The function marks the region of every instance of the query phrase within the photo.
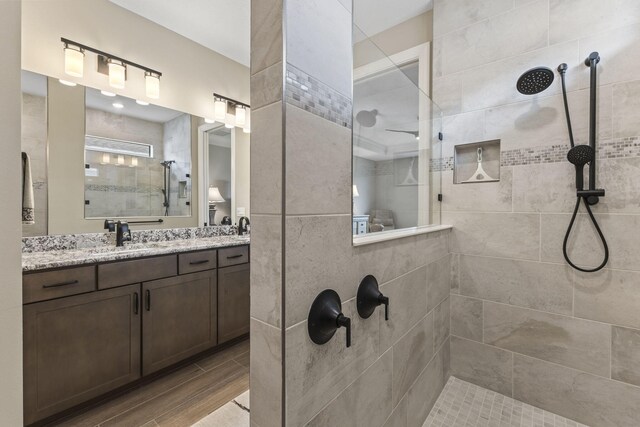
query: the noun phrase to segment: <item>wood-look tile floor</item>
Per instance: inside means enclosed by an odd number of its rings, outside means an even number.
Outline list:
[[[230,347],[171,373],[143,386],[93,408],[72,418],[51,424],[52,426],[79,427],[113,426],[124,427],[155,427],[162,426],[189,427],[249,389],[249,340],[247,339]]]

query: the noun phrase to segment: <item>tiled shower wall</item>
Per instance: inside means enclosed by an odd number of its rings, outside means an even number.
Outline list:
[[[450,239],[455,269],[451,297],[451,371],[456,376],[525,402],[593,426],[640,426],[640,201],[638,136],[640,132],[640,3],[620,0],[436,0],[434,11],[434,100],[445,110],[445,159],[453,155],[453,145],[493,139],[502,139],[501,182],[454,185],[450,169],[443,172],[443,223],[455,225]],[[589,69],[582,63],[591,51],[600,52],[598,100],[599,185],[608,192],[594,210],[610,246],[611,257],[606,269],[596,274],[579,273],[566,266],[562,254],[562,242],[575,201],[574,168],[563,158],[569,146],[558,77],[548,91],[529,97],[517,93],[515,85],[520,73],[539,64],[554,69],[562,62],[568,63],[569,101],[577,143],[587,143]],[[602,256],[602,249],[583,209],[569,244],[571,257],[581,264],[598,265]]]
[[[350,2],[335,0],[286,1],[276,0],[252,0],[251,77],[252,133],[251,156],[252,253],[251,361],[252,425],[261,427],[280,426],[421,426],[449,376],[449,298],[451,259],[446,231],[353,248],[351,222],[351,11]],[[330,342],[322,346],[312,343],[307,332],[307,313],[316,295],[328,287],[337,291],[342,300],[342,310],[353,321],[353,345],[346,349],[344,329],[339,330]],[[359,282],[369,273],[378,278],[382,292],[390,298],[390,320],[386,322],[380,308],[366,321],[357,315],[355,298]]]

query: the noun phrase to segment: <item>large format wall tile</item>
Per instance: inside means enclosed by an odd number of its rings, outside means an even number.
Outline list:
[[[485,114],[485,110],[481,110],[464,113],[457,113],[452,115],[448,115],[443,118],[443,147],[441,157],[445,158],[454,156],[454,147],[461,144],[479,142],[485,140],[484,126]],[[434,97],[437,103],[439,99]]]
[[[268,324],[277,327],[281,326],[282,254],[282,219],[280,215],[262,215],[256,214],[251,217],[253,232],[251,238],[251,267],[250,271],[251,277],[251,316]]]
[[[408,398],[406,395],[395,408],[390,416],[387,420],[383,427],[407,427],[407,406]]]
[[[570,268],[564,265],[481,257],[461,256],[459,261],[460,277],[460,294],[501,303],[509,304],[561,314],[572,315],[573,274]]]
[[[287,52],[287,62],[311,75],[346,96],[350,96],[352,83],[352,15],[336,0],[309,0],[303,2],[295,1],[286,2]]]
[[[282,61],[283,44],[282,31],[282,18],[283,4],[282,0],[251,1],[251,74],[254,74],[272,65]]]
[[[484,306],[484,339],[485,343],[523,354],[603,376],[608,376],[610,369],[611,337],[611,327],[602,323],[578,319],[500,304],[486,302]]]
[[[360,278],[357,277],[357,272],[353,265],[351,256],[352,250],[351,215],[341,215],[339,216],[290,216],[285,219],[285,234],[286,256],[285,262],[286,278],[286,326],[292,326],[308,318],[309,308],[317,294],[328,287],[336,290],[343,302],[355,297]],[[424,316],[425,312],[417,318]],[[423,282],[422,287],[426,287]]]
[[[512,378],[513,356],[511,352],[454,336],[451,336],[451,374],[456,377],[492,390],[510,397],[512,393]]]
[[[494,16],[507,11],[513,8],[513,0],[488,0],[480,2],[476,0],[435,0],[434,5],[434,16],[438,16],[434,21],[434,37],[439,37],[449,32],[454,31],[477,22]]]
[[[441,208],[445,211],[464,211],[487,212],[511,212],[512,208],[512,179],[515,168],[507,167],[500,168],[500,182],[488,182],[481,185],[475,183],[471,184],[453,184],[453,171],[446,171],[442,172],[442,192],[444,196]]]
[[[276,214],[282,212],[282,157],[283,151],[282,126],[277,124],[282,123],[282,102],[276,102],[266,107],[251,111],[252,132],[251,141],[251,157],[255,160],[251,162],[250,195],[251,214]],[[256,159],[260,159],[259,163]]]
[[[638,406],[640,399],[640,388],[628,385],[561,366],[516,354],[514,364],[514,398],[557,414],[592,426],[605,427],[631,427],[640,425],[640,412]]]
[[[251,103],[252,111],[283,99],[283,70],[281,61],[251,76]],[[272,122],[272,126],[278,126],[278,122]]]
[[[427,267],[421,267],[417,269],[380,286],[380,291],[390,299],[390,316],[388,321],[384,321],[384,316],[380,316],[380,351],[383,352],[392,345],[393,345],[404,335],[421,319],[427,314]]]
[[[287,162],[286,175],[286,211],[288,215],[309,214],[350,214],[352,209],[351,164],[351,134],[350,130],[294,106],[287,105],[286,158],[291,160]]]
[[[640,124],[638,120],[638,112],[640,109],[640,81],[636,81],[621,83],[613,86],[613,99],[615,99],[614,108],[613,121],[614,133],[613,137],[618,138],[640,136]],[[607,96],[600,94],[598,96]],[[638,6],[640,9],[640,2]]]
[[[533,164],[513,167],[513,211],[518,212],[551,212],[555,213],[572,212],[575,205],[576,192],[575,187],[575,167],[567,162],[557,163]]]
[[[638,307],[640,307],[640,273],[636,272],[605,269],[595,273],[578,273],[576,278],[575,293],[575,316],[578,317],[631,327],[640,329],[640,317]]]
[[[516,90],[516,82],[523,72],[531,68],[545,64],[551,67],[564,62],[569,64],[572,69],[579,67],[581,62],[578,52],[578,42],[574,41],[544,48],[492,63],[462,72],[462,84],[464,89],[462,111],[469,111],[498,106],[520,101],[536,102],[544,97],[561,93],[560,79],[555,79],[552,85],[543,93],[534,97],[521,94]],[[577,77],[568,72],[567,79],[568,86],[571,90]]]
[[[549,41],[552,44],[589,36],[613,28],[640,22],[640,3],[633,0],[609,0],[605,1],[597,0],[550,0]]]
[[[640,386],[640,330],[618,327],[613,325],[612,338],[612,355],[611,378],[639,386]]]
[[[427,302],[426,307],[427,311],[431,311],[449,296],[450,292],[451,270],[451,256],[446,256],[436,261],[431,263],[427,267]]]
[[[287,424],[293,426],[300,426],[309,420],[356,379],[378,359],[379,335],[378,310],[368,319],[360,319],[356,309],[356,301],[353,299],[342,304],[343,314],[352,320],[352,347],[346,348],[345,328],[340,328],[329,342],[321,346],[312,342],[308,335],[307,321],[302,322],[286,330]],[[380,424],[386,419],[384,415]],[[390,405],[388,415],[391,411]]]
[[[601,198],[599,203],[593,207],[593,212],[628,213],[640,213],[640,186],[637,185],[637,177],[640,176],[640,157],[631,157],[627,158],[612,158],[602,159],[597,162],[597,187],[606,189],[606,196]]]
[[[391,403],[392,357],[390,350],[381,357],[354,382],[306,425],[310,427],[330,427],[344,424],[345,420],[349,420],[348,425],[355,427],[373,427],[382,426],[385,421],[390,414],[393,407]]]
[[[507,13],[499,15],[447,34],[436,40],[435,48],[447,53],[436,61],[434,69],[436,77],[467,69],[521,53],[531,51],[547,45],[548,1],[537,1]],[[433,55],[438,55],[436,50]]]
[[[251,418],[252,422],[263,427],[281,427],[282,387],[282,363],[281,330],[270,326],[255,319],[251,319],[250,348],[250,381],[252,394],[259,397],[251,399]]]
[[[438,348],[446,341],[450,334],[450,322],[451,318],[450,305],[450,298],[447,298],[435,308],[433,312],[434,318],[434,350]]]
[[[404,336],[393,346],[393,383],[392,402],[394,406],[398,404],[400,400],[409,389],[417,377],[434,355],[434,325],[433,312],[430,312],[425,318],[420,321]]]
[[[640,270],[640,251],[638,251],[638,243],[640,239],[640,215],[602,214],[595,214],[596,218],[609,246],[610,256],[607,267],[616,269],[633,270]],[[587,214],[582,213],[577,218],[569,239],[568,252],[574,263],[580,266],[597,266],[602,262],[604,252],[600,239]],[[562,251],[564,237],[572,215],[567,214],[550,215],[544,214],[541,221],[542,225],[542,244],[541,255],[543,261],[558,262],[565,263]],[[583,205],[580,212],[584,212]]]
[[[456,295],[451,295],[450,299],[451,303],[451,334],[476,341],[483,342],[483,301],[473,298]]]
[[[446,116],[460,113],[462,106],[462,80],[460,74],[455,74],[438,78],[434,78],[432,84],[432,98],[436,104],[440,107],[442,113]]]
[[[448,366],[450,358],[450,353],[449,344],[447,341],[439,350],[419,376],[409,391],[407,397],[407,427],[421,427],[423,424],[445,385],[449,377],[449,373]]]
[[[443,223],[454,225],[451,235],[451,251],[457,253],[521,259],[538,260],[539,256],[539,216],[535,214],[489,213],[468,213],[443,211]]]

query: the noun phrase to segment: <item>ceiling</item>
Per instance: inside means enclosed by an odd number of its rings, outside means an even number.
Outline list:
[[[413,80],[417,79],[418,63],[413,63],[398,69],[393,69],[359,81],[354,84],[354,115],[363,110],[377,110],[376,123],[371,127],[364,126],[356,119],[353,124],[354,142],[354,155],[375,161],[388,160],[395,158],[415,156],[419,148],[419,144],[415,136],[407,133],[390,132],[386,129],[417,131],[419,127],[418,119],[419,111],[419,92]]]
[[[118,95],[114,96],[106,96],[102,94],[100,90],[86,87],[86,95],[85,102],[86,107],[115,114],[121,115],[158,123],[164,123],[175,118],[185,113],[151,104],[146,106],[138,105],[134,99]],[[112,103],[119,103],[123,105],[123,108],[115,108]]]
[[[383,31],[430,10],[433,8],[433,0],[354,0],[354,23],[366,36],[370,37]]]
[[[240,63],[249,67],[250,59],[250,0],[182,0],[176,1],[140,0],[110,0],[110,1],[143,17]]]

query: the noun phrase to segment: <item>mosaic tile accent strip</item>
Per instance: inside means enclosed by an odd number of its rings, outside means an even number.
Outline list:
[[[91,184],[85,184],[85,191],[115,192],[126,193],[161,193],[163,188],[156,186],[123,186],[113,185]]]
[[[286,88],[286,102],[337,124],[348,128],[352,128],[352,103],[350,98],[344,95],[292,65],[287,63]]]
[[[453,170],[454,166],[454,157],[447,157],[445,158],[434,158],[430,160],[429,168],[430,172],[440,172],[444,171]]]
[[[111,245],[115,244],[114,233],[85,233],[81,234],[54,235],[48,236],[26,237],[22,239],[22,252],[26,253],[50,251],[83,249]],[[237,226],[214,226],[210,227],[205,227],[141,230],[132,230],[132,243],[143,243],[168,241],[236,235],[237,231]]]
[[[584,425],[552,413],[456,378],[452,376],[448,381],[422,427],[495,427],[499,426],[520,427],[588,427]]]

